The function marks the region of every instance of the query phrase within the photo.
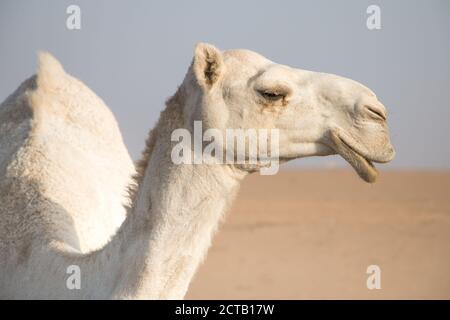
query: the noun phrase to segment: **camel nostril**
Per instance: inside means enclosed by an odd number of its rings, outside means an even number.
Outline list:
[[[386,112],[381,108],[366,105],[365,108],[369,113],[370,116],[378,120],[387,120]]]

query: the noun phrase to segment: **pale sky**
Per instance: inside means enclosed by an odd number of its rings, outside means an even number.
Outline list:
[[[387,168],[450,168],[450,144],[447,140],[450,128],[450,1],[372,1],[358,0],[336,1],[241,1],[135,1],[103,1],[0,0],[0,101],[4,100],[24,80],[36,71],[36,51],[45,50],[55,55],[69,73],[80,79],[102,98],[115,114],[132,157],[138,158],[148,131],[155,123],[167,97],[173,93],[181,82],[191,61],[194,46],[198,42],[210,42],[222,49],[243,48],[254,50],[276,62],[308,70],[333,73],[354,79],[371,88],[388,108],[390,115],[389,123],[397,157]],[[66,8],[73,3],[81,8],[81,30],[67,30],[66,25]],[[367,7],[376,3],[381,9],[381,30],[371,30],[366,27]],[[305,166],[343,164],[337,157],[295,160],[294,166]]]

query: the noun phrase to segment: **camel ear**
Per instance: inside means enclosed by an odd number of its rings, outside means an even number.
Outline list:
[[[214,84],[218,82],[223,72],[223,61],[222,54],[219,49],[214,46],[210,44],[204,43],[198,43],[195,49],[193,65],[194,72],[197,79],[198,84],[205,90],[211,89]]]

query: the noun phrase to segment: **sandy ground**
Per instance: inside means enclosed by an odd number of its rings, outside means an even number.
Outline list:
[[[188,299],[375,299],[450,298],[450,172],[382,172],[378,182],[374,185],[364,184],[352,171],[290,171],[271,176],[252,175],[244,182],[238,198],[216,237],[205,262],[199,270],[187,296]],[[368,290],[366,284],[367,277],[366,270],[369,265],[378,265],[381,269],[381,290]]]

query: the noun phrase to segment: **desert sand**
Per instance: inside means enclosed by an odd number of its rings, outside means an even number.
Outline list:
[[[286,171],[273,176],[252,175],[245,180],[236,201],[217,234],[205,262],[199,270],[187,295],[188,299],[423,299],[450,299],[450,172],[422,171],[382,171],[378,183],[371,185],[362,182],[353,172],[345,170]],[[369,290],[366,285],[367,276],[366,270],[369,265],[378,265],[381,270],[381,289]]]

